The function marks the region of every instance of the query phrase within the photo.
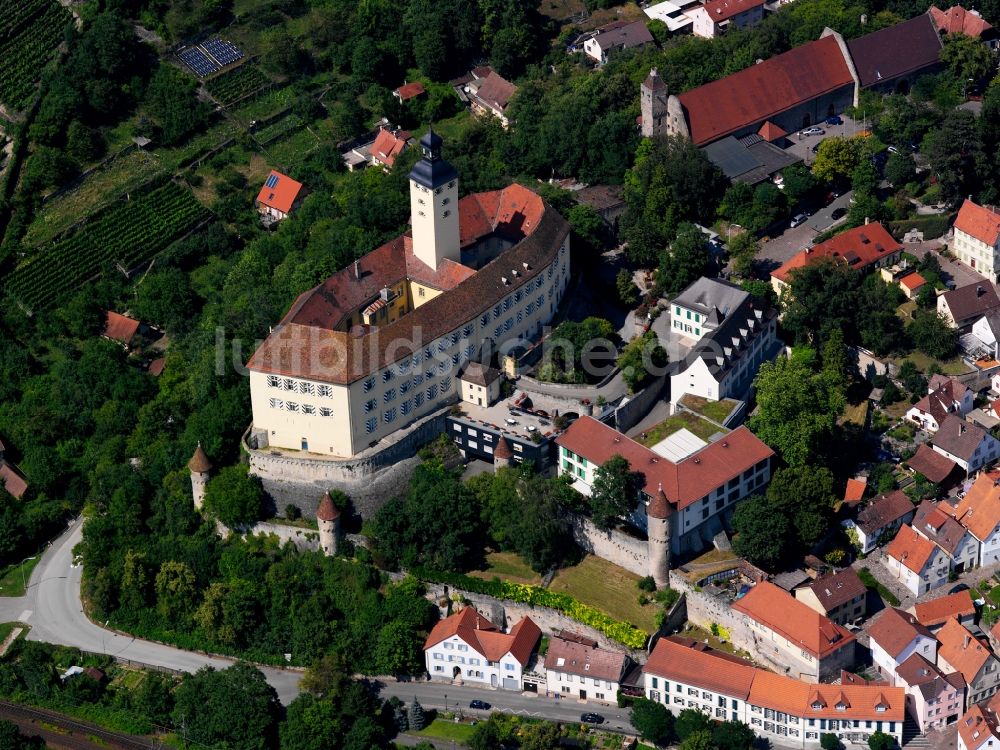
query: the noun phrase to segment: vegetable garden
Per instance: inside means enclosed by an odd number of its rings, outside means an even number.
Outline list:
[[[263,88],[271,84],[271,80],[256,66],[251,63],[247,63],[236,69],[208,81],[205,85],[206,90],[223,106],[229,106],[257,92]]]
[[[186,232],[208,217],[210,212],[196,201],[189,191],[171,181],[146,194],[115,205],[96,217],[78,231],[60,240],[8,276],[6,282],[7,290],[22,303],[32,309],[45,306],[84,282],[115,266],[130,269],[153,257]]]
[[[6,61],[0,75],[0,101],[15,109],[23,109],[29,105],[35,93],[35,86],[43,68],[54,55],[63,38],[64,29],[71,20],[70,14],[54,0],[3,0],[0,4],[0,59]]]

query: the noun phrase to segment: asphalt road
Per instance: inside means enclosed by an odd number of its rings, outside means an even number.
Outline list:
[[[789,228],[779,236],[773,237],[763,245],[757,256],[757,264],[760,269],[769,273],[789,260],[812,242],[816,235],[845,220],[841,218],[835,222],[832,217],[833,211],[839,208],[848,209],[852,193],[848,191],[811,215],[805,223],[795,228]]]
[[[179,649],[119,634],[92,623],[84,614],[80,596],[82,566],[73,564],[72,548],[82,539],[82,520],[78,519],[44,550],[42,559],[33,571],[26,596],[16,598],[0,598],[0,622],[19,621],[32,625],[28,639],[75,647],[95,653],[104,653],[148,665],[189,672],[193,672],[207,665],[222,669],[232,665],[232,660]],[[287,704],[297,695],[301,672],[262,667],[267,680],[277,691],[282,702]]]
[[[394,696],[409,704],[416,697],[425,709],[431,708],[441,710],[461,710],[464,715],[486,718],[494,711],[553,721],[579,723],[582,713],[596,713],[605,718],[605,723],[599,727],[604,730],[633,733],[628,710],[593,702],[582,702],[572,698],[562,699],[533,694],[424,681],[381,683],[380,693],[384,700]],[[469,702],[474,699],[482,700],[492,705],[490,711],[478,711],[469,708]]]

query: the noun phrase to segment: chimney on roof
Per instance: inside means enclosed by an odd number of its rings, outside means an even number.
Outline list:
[[[354,276],[356,280],[360,280],[361,278],[360,262],[357,260],[355,260],[354,265]]]
[[[970,643],[970,637],[969,635],[965,635],[963,639],[963,649],[968,647]]]
[[[977,297],[979,297],[986,293],[984,289],[981,285],[977,285],[976,291]]]
[[[868,225],[870,221],[869,217],[866,216],[864,222],[865,225]]]

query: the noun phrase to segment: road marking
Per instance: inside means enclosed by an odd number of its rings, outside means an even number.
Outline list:
[[[19,622],[27,622],[30,618],[33,613],[33,611],[29,609],[23,611],[17,618]]]

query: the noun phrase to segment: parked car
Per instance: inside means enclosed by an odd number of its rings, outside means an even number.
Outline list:
[[[480,700],[476,699],[469,702],[469,709],[486,710],[491,710],[491,704],[487,702]]]
[[[790,227],[793,228],[797,227],[806,222],[808,218],[808,214],[804,213],[799,213],[792,218],[790,222]]]
[[[601,715],[594,713],[583,713],[581,716],[581,721],[585,723],[598,724],[604,723],[605,719]]]
[[[836,209],[832,212],[831,217],[834,220],[838,220],[846,216],[847,212],[846,208],[841,207]]]
[[[826,119],[825,124],[830,126],[837,125],[842,125],[844,120],[839,116],[835,115]]]
[[[826,132],[822,128],[818,127],[812,127],[802,130],[802,135],[822,135]]]
[[[960,583],[950,589],[948,593],[953,594],[958,593],[962,591],[967,591],[971,589],[966,583]]]

